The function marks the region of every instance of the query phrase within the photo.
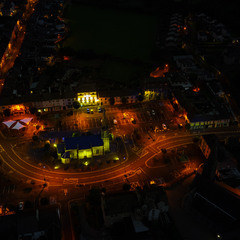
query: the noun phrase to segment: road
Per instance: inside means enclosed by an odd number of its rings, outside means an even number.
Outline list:
[[[39,183],[43,184],[45,177],[48,184],[48,186],[41,195],[49,197],[56,196],[56,201],[62,204],[62,222],[67,223],[63,227],[63,239],[74,239],[70,223],[69,222],[69,214],[68,201],[81,198],[84,199],[88,193],[89,189],[93,186],[105,187],[109,192],[121,190],[124,182],[131,183],[133,188],[139,185],[145,184],[155,177],[163,177],[168,180],[175,177],[171,173],[177,166],[160,163],[152,165],[152,159],[161,153],[162,148],[170,149],[186,145],[192,143],[193,136],[200,134],[198,133],[193,134],[180,132],[169,131],[165,133],[160,132],[156,137],[155,141],[148,139],[145,146],[140,153],[131,153],[128,159],[120,165],[116,166],[111,166],[111,168],[103,169],[91,172],[66,172],[62,170],[58,171],[50,171],[41,167],[33,165],[19,156],[15,150],[15,144],[11,144],[9,140],[0,136],[0,157],[4,170],[10,173],[10,170],[14,176],[25,181],[35,180],[36,184],[33,188],[33,200],[40,191]],[[5,200],[8,202],[23,200],[23,194],[17,194],[8,195]],[[227,128],[224,132],[223,130],[217,132],[219,136],[225,136],[231,134],[239,134],[239,131],[227,131]],[[78,183],[81,186],[77,187]]]
[[[38,2],[38,0],[28,0],[26,6],[25,10],[23,13],[22,17],[17,22],[13,30],[10,40],[6,49],[1,59],[0,64],[0,95],[4,87],[5,77],[6,77],[8,72],[14,65],[14,63],[20,52],[21,47],[25,36],[26,31],[26,27],[28,20],[34,11],[35,10],[34,8]]]

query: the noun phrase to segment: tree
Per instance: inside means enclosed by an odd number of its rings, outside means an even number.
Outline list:
[[[89,190],[88,200],[91,205],[96,206],[100,204],[101,200],[101,191],[98,187],[94,187]]]
[[[165,148],[163,148],[161,149],[162,153],[165,153],[163,154],[167,153],[167,150]]]
[[[80,103],[78,101],[74,101],[73,103],[73,107],[76,109],[79,109],[80,107]]]
[[[189,130],[190,129],[190,125],[191,124],[187,123],[186,122],[185,129]]]
[[[198,143],[200,140],[201,139],[197,136],[193,138],[193,142],[196,143]]]
[[[10,116],[11,112],[9,108],[8,108],[3,111],[3,112],[6,117]]]
[[[31,114],[35,114],[37,111],[38,110],[34,107],[31,107],[29,110]]]
[[[138,101],[140,102],[144,101],[142,100],[144,99],[142,94],[141,94],[137,96]]]
[[[46,151],[50,150],[50,144],[48,143],[47,142],[44,146],[44,150]]]
[[[115,101],[114,97],[110,97],[109,100],[110,105],[114,105]]]
[[[39,138],[37,135],[33,135],[32,138],[33,141],[36,142],[40,139]]]
[[[127,102],[127,98],[125,97],[123,97],[121,98],[122,104],[126,104]]]
[[[78,132],[74,132],[72,135],[72,137],[78,137],[82,135]]]
[[[42,205],[49,205],[49,199],[45,197],[43,198],[41,198],[40,203]]]
[[[125,191],[129,191],[131,189],[131,185],[127,183],[124,183],[123,186],[123,190]]]
[[[32,208],[33,206],[32,202],[28,200],[24,203],[24,207],[28,209]]]

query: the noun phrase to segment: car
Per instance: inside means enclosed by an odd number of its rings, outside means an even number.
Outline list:
[[[67,113],[67,116],[72,116],[73,115],[73,111],[71,111]]]
[[[100,107],[98,107],[98,112],[102,112],[102,108]]]
[[[18,205],[18,210],[22,211],[24,208],[24,202],[19,202]]]
[[[155,110],[152,110],[152,115],[155,115]]]
[[[94,113],[92,108],[90,111],[91,115],[92,114]]]
[[[89,115],[90,111],[89,108],[87,108],[87,112]]]
[[[183,128],[183,126],[180,122],[180,124],[178,124],[178,128]]]
[[[133,118],[131,118],[131,122],[134,124],[136,124],[136,120]]]
[[[166,124],[163,123],[162,126],[163,130],[167,130],[167,128]]]

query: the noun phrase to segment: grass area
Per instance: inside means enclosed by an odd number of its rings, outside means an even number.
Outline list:
[[[121,10],[111,9],[102,9],[91,6],[83,6],[79,4],[73,4],[66,10],[66,18],[70,19],[70,37],[63,43],[63,47],[72,47],[75,51],[86,50],[92,50],[97,54],[107,54],[126,59],[138,59],[143,61],[147,61],[150,59],[150,55],[154,47],[155,35],[157,28],[157,16],[140,13],[135,13]]]

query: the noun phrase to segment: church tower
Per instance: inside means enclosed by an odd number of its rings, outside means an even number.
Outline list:
[[[109,136],[107,122],[106,123],[105,109],[103,109],[103,119],[102,124],[101,137],[103,141],[104,147],[104,153],[107,152],[111,151],[110,150],[110,145]]]

